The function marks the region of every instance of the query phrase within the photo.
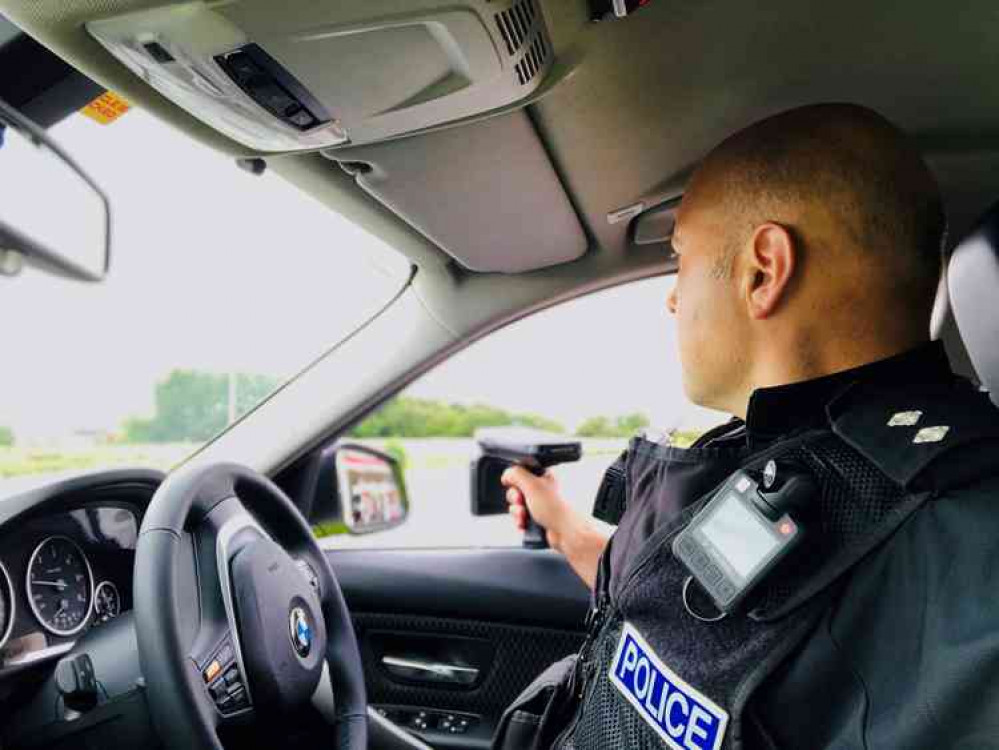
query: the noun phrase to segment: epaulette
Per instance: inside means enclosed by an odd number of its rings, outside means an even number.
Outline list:
[[[979,390],[967,381],[955,378],[952,382],[911,385],[893,389],[882,384],[860,383],[853,385],[834,399],[827,407],[827,414],[833,431],[901,486],[913,490],[942,490],[954,488],[999,473],[999,409],[991,401],[988,394]]]

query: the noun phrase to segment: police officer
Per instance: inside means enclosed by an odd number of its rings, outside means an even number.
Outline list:
[[[707,433],[688,451],[636,437],[614,468],[625,510],[610,540],[564,500],[554,477],[511,467],[503,477],[512,516],[523,528],[527,508],[595,595],[588,638],[579,656],[553,668],[518,703],[520,720],[533,711],[543,718],[533,746],[583,750],[615,748],[943,748],[999,746],[999,605],[995,604],[999,555],[999,415],[986,396],[952,373],[941,345],[928,340],[929,322],[941,271],[945,220],[937,183],[911,143],[883,117],[858,105],[830,104],[799,108],[768,118],[727,139],[704,159],[686,188],[672,243],[680,264],[667,307],[676,317],[685,392],[694,403],[734,414],[733,420]],[[738,560],[752,552],[753,522],[731,515],[727,540],[704,546],[732,586],[746,597],[729,611],[711,593],[711,578],[678,552],[681,535],[707,526],[710,511],[729,501],[735,477],[760,498],[777,473],[811,478],[806,499],[781,517],[803,532],[794,549],[760,575]],[[511,734],[505,723],[497,743]]]

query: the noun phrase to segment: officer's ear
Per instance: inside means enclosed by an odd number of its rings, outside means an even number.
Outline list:
[[[744,278],[744,294],[751,319],[762,320],[772,316],[786,299],[788,286],[796,268],[796,248],[792,234],[780,224],[769,222],[756,227],[748,243]]]

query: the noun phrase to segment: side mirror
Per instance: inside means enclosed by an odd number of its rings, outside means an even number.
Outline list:
[[[5,181],[0,208],[0,275],[15,276],[27,265],[70,279],[93,282],[101,281],[107,274],[110,263],[110,207],[107,197],[92,178],[37,125],[0,99],[0,173]]]
[[[395,457],[370,447],[351,443],[335,443],[322,451],[318,462],[314,496],[308,519],[318,537],[341,533],[365,534],[397,527],[406,521],[410,509],[401,465]]]

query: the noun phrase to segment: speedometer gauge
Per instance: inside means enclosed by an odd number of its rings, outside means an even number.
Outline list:
[[[62,636],[74,635],[86,625],[93,605],[93,577],[89,562],[81,549],[73,540],[63,536],[54,536],[46,539],[36,547],[29,561],[27,576],[27,597],[32,610],[39,622],[51,633]]]
[[[4,566],[0,563],[0,649],[4,646],[10,634],[13,627],[15,617],[14,592],[11,580]]]

